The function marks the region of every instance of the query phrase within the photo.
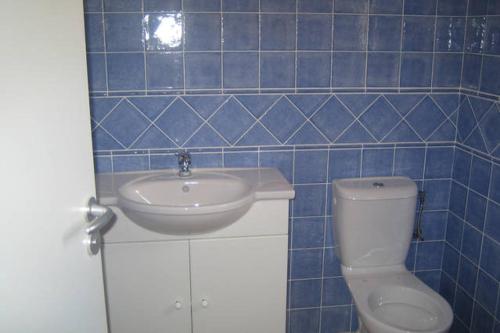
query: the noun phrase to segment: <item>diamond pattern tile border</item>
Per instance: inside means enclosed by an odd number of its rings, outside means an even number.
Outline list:
[[[486,152],[493,152],[498,144],[498,131],[493,131],[490,124],[498,124],[500,111],[498,105],[477,101],[472,97],[459,98],[459,94],[343,94],[295,94],[174,96],[160,97],[156,96],[100,97],[91,98],[92,127],[95,151],[170,148],[195,148],[294,145],[402,142],[406,143],[454,140],[457,124],[460,138],[460,128],[467,128],[467,137],[462,137],[460,142],[464,143],[473,132],[481,136]],[[488,110],[478,110],[487,106]]]

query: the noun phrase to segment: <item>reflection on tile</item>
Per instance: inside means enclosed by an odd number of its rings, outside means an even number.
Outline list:
[[[436,50],[443,52],[463,52],[463,47],[465,28],[465,19],[456,17],[438,17],[436,23]]]
[[[178,50],[182,50],[183,34],[183,15],[179,12],[177,13],[145,14],[143,19],[144,39],[147,51]]]
[[[486,17],[471,17],[473,18],[468,18],[467,23],[466,32],[465,48],[467,52],[471,52],[478,53],[483,51],[484,45],[484,41],[486,26]]]

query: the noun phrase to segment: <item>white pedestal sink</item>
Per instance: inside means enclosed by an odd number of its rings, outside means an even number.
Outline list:
[[[289,197],[294,197],[290,186],[277,170],[266,168],[261,169],[195,169],[190,177],[181,177],[173,170],[166,170],[158,172],[147,172],[125,173],[110,175],[113,185],[116,204],[134,223],[146,229],[163,234],[180,235],[201,234],[220,229],[235,222],[247,212],[256,200],[262,200]]]

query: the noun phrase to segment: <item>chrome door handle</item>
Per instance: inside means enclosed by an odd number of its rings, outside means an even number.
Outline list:
[[[110,223],[114,215],[113,211],[109,207],[103,206],[98,204],[96,199],[93,197],[89,199],[88,205],[87,218],[90,224],[85,230],[88,236],[86,241],[88,249],[89,255],[96,255],[99,251],[102,243],[102,239],[100,231],[106,226]]]
[[[89,200],[88,207],[87,217],[91,224],[87,227],[85,231],[89,235],[93,233],[98,232],[104,227],[110,223],[112,218],[113,218],[114,214],[110,208],[105,206],[99,205],[94,197]]]

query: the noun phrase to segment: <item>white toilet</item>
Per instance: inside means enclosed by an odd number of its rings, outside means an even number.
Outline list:
[[[450,306],[442,297],[422,282],[405,268],[404,264],[411,241],[416,207],[417,188],[414,182],[404,177],[376,177],[338,180],[333,183],[333,199],[335,223],[334,233],[338,248],[337,254],[342,264],[342,271],[353,297],[360,321],[359,333],[404,333],[413,332],[436,333],[448,332],[453,320],[453,314]]]

